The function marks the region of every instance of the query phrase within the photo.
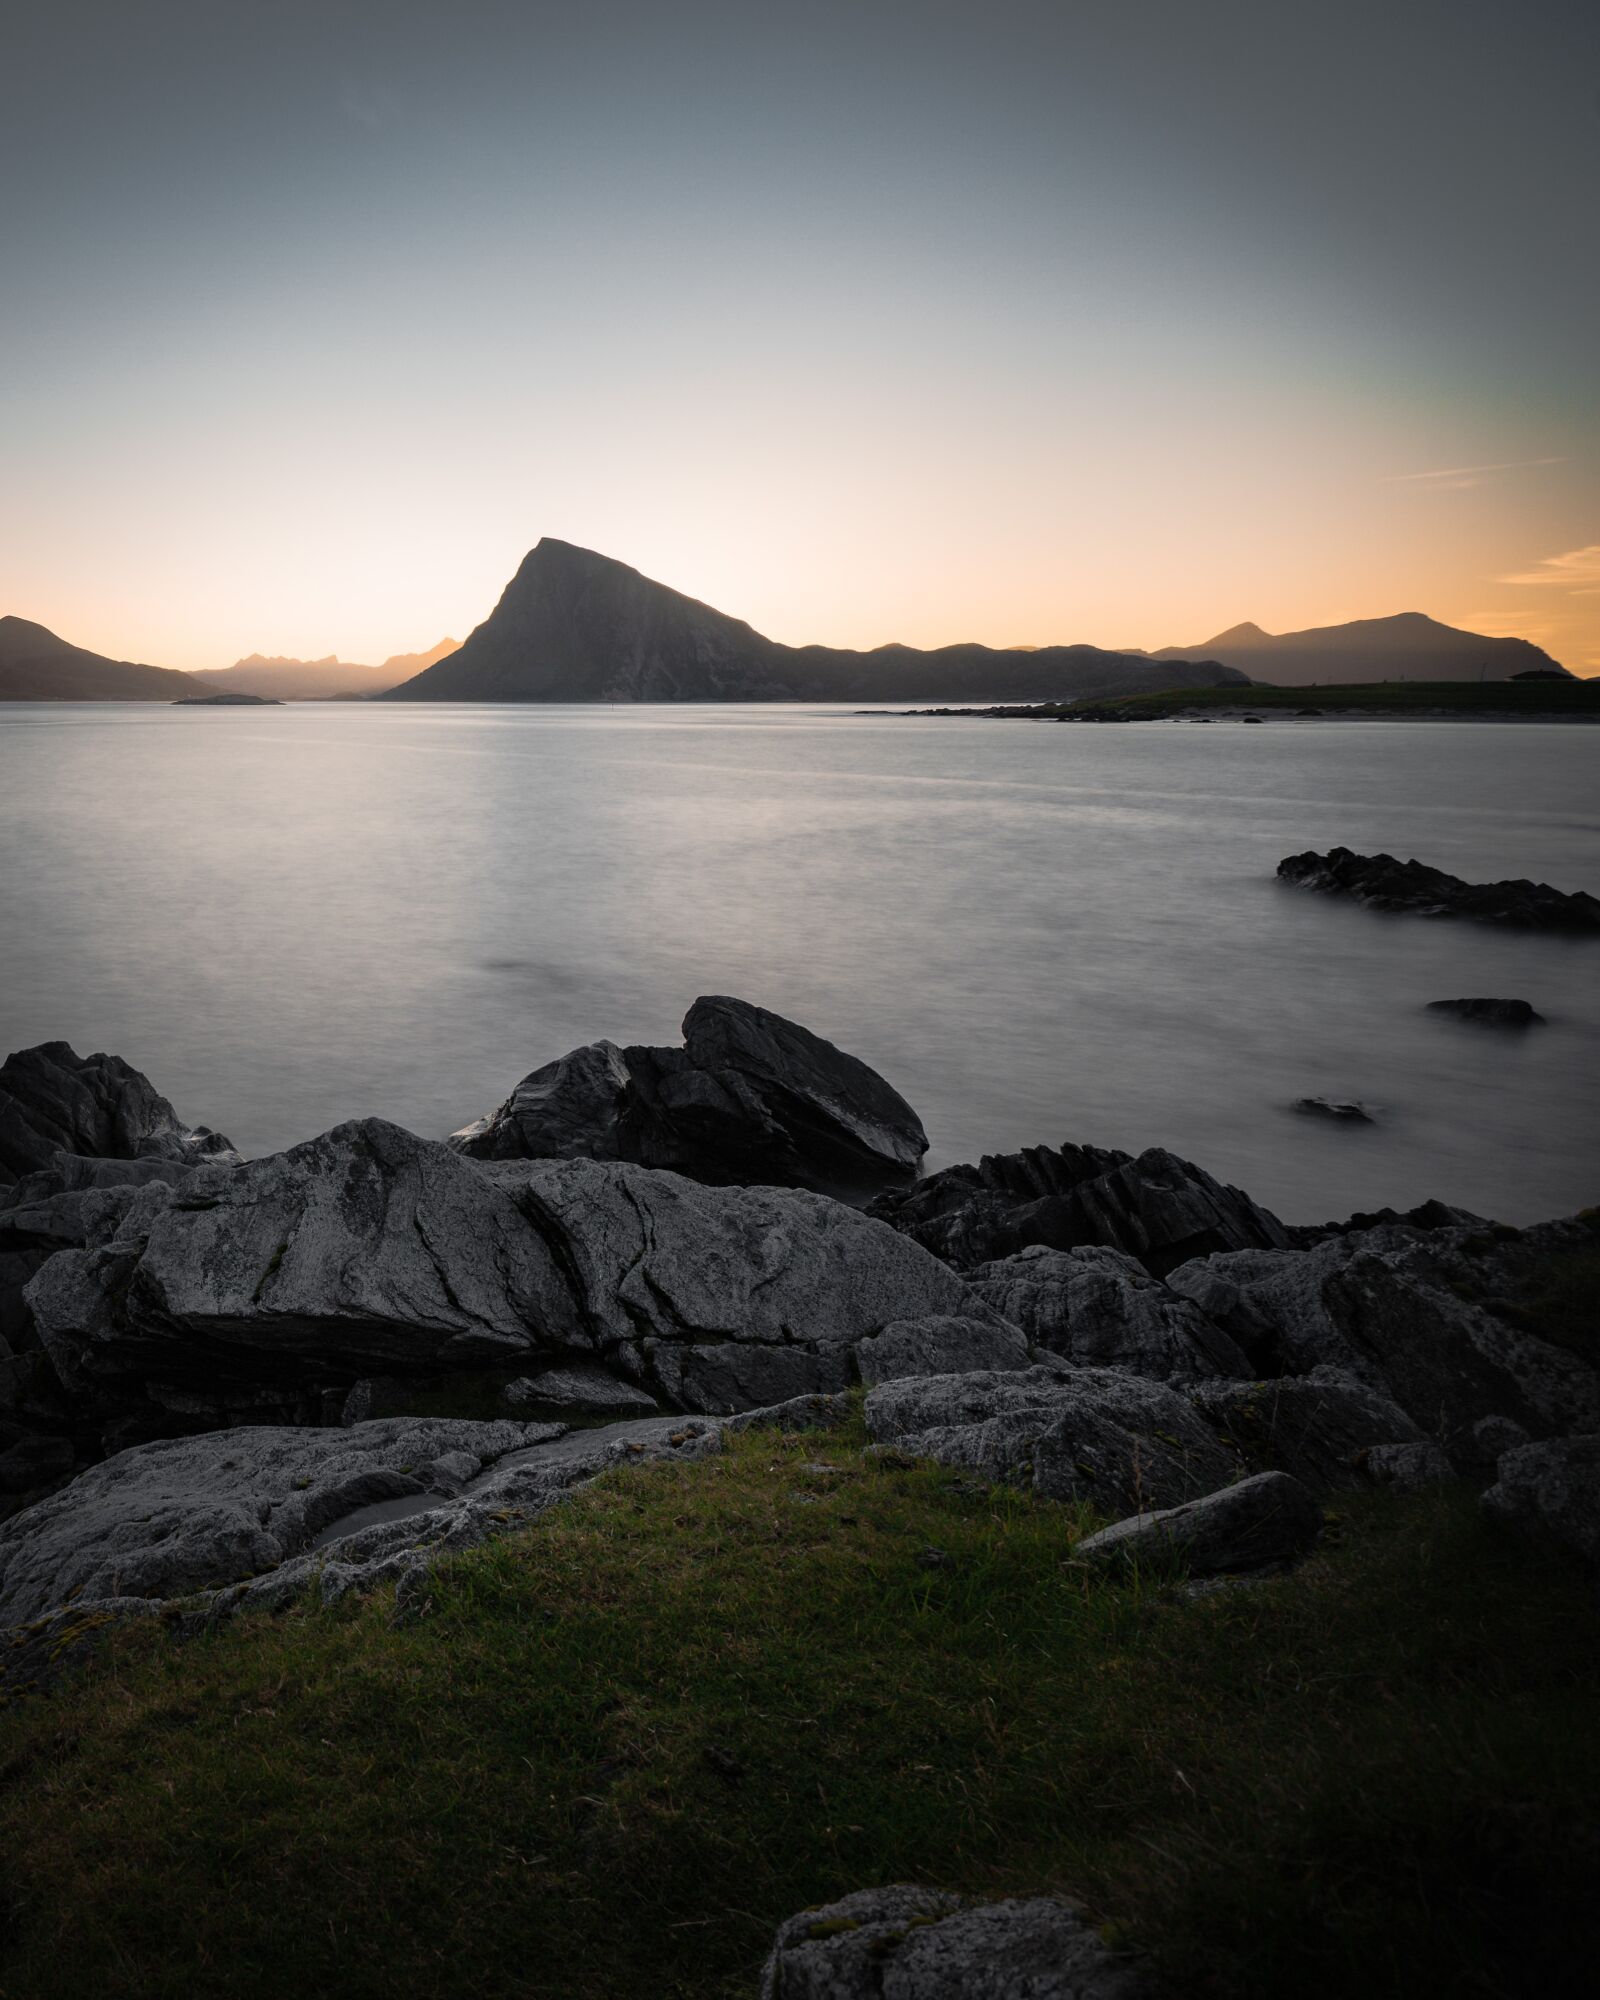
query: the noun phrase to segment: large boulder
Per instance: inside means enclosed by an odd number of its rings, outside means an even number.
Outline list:
[[[54,1165],[58,1153],[120,1162],[156,1158],[188,1163],[231,1153],[229,1141],[205,1127],[187,1127],[147,1078],[118,1057],[99,1053],[82,1059],[65,1042],[52,1042],[11,1054],[0,1068],[0,1185]]]
[[[101,1409],[155,1409],[185,1429],[248,1421],[334,1422],[358,1379],[508,1367],[528,1375],[581,1359],[682,1408],[731,1410],[844,1387],[855,1377],[855,1345],[894,1321],[933,1313],[998,1320],[945,1265],[861,1212],[815,1194],[766,1188],[714,1188],[618,1162],[506,1162],[481,1167],[381,1120],[362,1120],[265,1160],[134,1191],[103,1241],[51,1257],[27,1287],[28,1306],[61,1381]]]
[[[1194,1258],[1245,1247],[1287,1247],[1291,1240],[1284,1225],[1240,1190],[1223,1185],[1199,1167],[1159,1148],[1134,1158],[1126,1153],[1066,1145],[1030,1149],[944,1170],[905,1190],[880,1195],[869,1210],[961,1270],[1009,1257],[1034,1244],[1063,1251],[1096,1245],[1124,1251],[1157,1277]]]
[[[1251,1374],[1244,1352],[1189,1299],[1169,1290],[1128,1253],[1098,1246],[1063,1252],[1035,1244],[1008,1258],[978,1265],[964,1274],[970,1288],[1037,1345],[1079,1365],[1116,1368],[1162,1381]]]
[[[1152,1990],[1142,1962],[1113,1954],[1082,1915],[1059,1897],[1038,1897],[983,1902],[909,1884],[896,1884],[855,1893],[789,1918],[779,1929],[762,1975],[761,2000],[1140,2000]]]
[[[488,1160],[594,1157],[668,1169],[710,1184],[774,1184],[857,1198],[914,1179],[929,1142],[919,1120],[904,1099],[864,1063],[781,1016],[724,995],[696,999],[683,1021],[684,1048],[619,1047],[603,1041],[572,1052],[531,1073],[496,1111],[452,1136],[449,1144],[470,1157]]]
[[[1083,1501],[1114,1515],[1151,1507],[1166,1507],[1213,1490],[1235,1476],[1241,1461],[1180,1393],[1164,1385],[1108,1370],[1076,1369],[1057,1361],[1014,1372],[987,1371],[889,1381],[871,1389],[864,1404],[867,1429],[874,1442],[947,1465],[971,1469],[988,1481],[1024,1486],[1049,1499]]]
[[[860,1341],[855,1350],[860,1381],[870,1385],[895,1379],[986,1370],[1025,1369],[1032,1359],[1027,1338],[1015,1327],[972,1318],[941,1315],[891,1323],[880,1333]]]
[[[1600,1429],[1600,1372],[1584,1354],[1540,1335],[1516,1300],[1556,1256],[1591,1250],[1595,1237],[1583,1220],[1523,1232],[1456,1227],[1424,1231],[1390,1226],[1326,1239],[1298,1252],[1246,1251],[1213,1257],[1173,1271],[1168,1281],[1235,1339],[1265,1376],[1301,1375],[1328,1364],[1392,1398],[1425,1435],[1438,1441],[1462,1476],[1484,1478],[1510,1443]]]
[[[1315,1492],[1367,1484],[1378,1471],[1369,1464],[1373,1451],[1425,1446],[1419,1425],[1384,1392],[1339,1370],[1323,1366],[1302,1377],[1262,1381],[1211,1380],[1194,1383],[1188,1392],[1195,1406],[1253,1469],[1284,1471]]]
[[[1195,1576],[1250,1572],[1290,1562],[1310,1548],[1322,1529],[1322,1513],[1310,1491],[1288,1473],[1268,1470],[1173,1508],[1131,1516],[1079,1542],[1073,1552],[1078,1559],[1113,1566],[1175,1559]]]
[[[1488,884],[1471,884],[1413,859],[1403,862],[1388,854],[1364,855],[1337,846],[1324,855],[1310,851],[1284,858],[1277,867],[1278,880],[1331,895],[1348,897],[1381,911],[1413,913],[1430,917],[1461,917],[1509,928],[1600,935],[1600,901],[1582,891],[1567,893],[1523,878]]]
[[[1528,1444],[1511,1450],[1500,1458],[1494,1482],[1483,1495],[1483,1507],[1491,1516],[1515,1526],[1540,1543],[1564,1549],[1592,1567],[1600,1568],[1600,1435],[1592,1434]]]

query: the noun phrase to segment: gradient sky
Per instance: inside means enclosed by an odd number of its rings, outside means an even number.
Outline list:
[[[1600,672],[1600,20],[1594,0],[1298,5],[1291,0],[993,0],[593,1],[53,3],[0,14],[0,605],[101,652],[197,669],[256,651],[377,661],[477,623],[541,533],[599,548],[792,642],[1191,643],[1246,617],[1276,630],[1406,609],[1538,640],[1578,672]]]

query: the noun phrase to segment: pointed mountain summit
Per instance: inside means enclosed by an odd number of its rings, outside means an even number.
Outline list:
[[[526,557],[491,615],[455,653],[379,698],[394,700],[561,702],[1047,700],[1244,682],[1246,676],[1210,662],[1172,666],[1083,646],[1011,651],[966,644],[926,652],[892,644],[869,652],[781,645],[740,620],[652,580],[620,561],[546,537]]]
[[[113,660],[75,646],[40,624],[12,615],[0,616],[0,700],[177,700],[205,691],[196,678],[179,671],[136,662]]]
[[[1492,637],[1450,627],[1420,612],[1403,613],[1273,636],[1251,622],[1237,626],[1195,647],[1169,647],[1148,656],[1156,661],[1218,660],[1241,668],[1257,680],[1283,686],[1348,684],[1401,680],[1472,681],[1503,680],[1535,668],[1563,675],[1567,671],[1540,648],[1521,638]]]

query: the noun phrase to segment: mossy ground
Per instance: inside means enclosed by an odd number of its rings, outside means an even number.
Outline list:
[[[1186,1602],[1163,1576],[1106,1580],[1073,1561],[1084,1516],[935,1470],[866,1461],[854,1425],[818,1436],[743,1435],[719,1460],[621,1471],[519,1534],[451,1565],[418,1624],[392,1629],[389,1601],[250,1618],[181,1645],[154,1631],[119,1632],[89,1676],[0,1713],[0,1994],[204,1995],[750,1996],[773,1927],[794,1910],[871,1883],[910,1877],[983,1894],[1061,1890],[1081,1898],[1114,1937],[1151,1948],[1182,1995],[1549,1995],[1587,1990],[1600,1931],[1595,1895],[1600,1620],[1587,1582],[1482,1523],[1471,1496],[1363,1497],[1341,1507],[1323,1550],[1291,1576]]]

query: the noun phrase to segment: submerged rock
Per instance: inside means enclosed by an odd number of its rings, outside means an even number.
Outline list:
[[[1217,1488],[1236,1473],[1240,1461],[1182,1395],[1164,1385],[1105,1369],[1078,1369],[1056,1362],[1013,1373],[987,1371],[887,1382],[869,1391],[864,1410],[872,1440],[946,1465],[970,1468],[988,1481],[1024,1486],[1049,1499],[1086,1501],[1109,1513],[1168,1506]]]
[[[528,1075],[498,1110],[452,1136],[450,1145],[475,1159],[595,1158],[665,1168],[711,1184],[774,1184],[854,1197],[914,1179],[929,1142],[919,1120],[906,1101],[866,1064],[779,1015],[727,996],[696,999],[683,1021],[684,1048],[619,1047],[603,1041],[572,1052]]]
[[[1467,1021],[1485,1025],[1519,1028],[1546,1023],[1546,1017],[1540,1014],[1525,1000],[1501,998],[1461,998],[1427,1002],[1427,1011],[1450,1014]]]
[[[1069,1904],[1055,1896],[982,1902],[906,1883],[861,1891],[791,1917],[779,1929],[762,1975],[761,2000],[1142,2000],[1151,1990],[1143,1963],[1111,1953],[1092,1926]]]
[[[1295,1101],[1295,1108],[1299,1113],[1345,1122],[1368,1123],[1374,1122],[1366,1108],[1358,1100],[1337,1100],[1324,1097],[1303,1097]]]
[[[1365,856],[1337,846],[1324,855],[1309,851],[1283,859],[1277,867],[1277,879],[1326,894],[1348,896],[1378,910],[1438,917],[1461,917],[1512,928],[1587,934],[1600,934],[1600,901],[1584,892],[1563,893],[1547,885],[1521,879],[1474,885],[1412,859],[1402,862],[1387,854]]]
[[[1246,1246],[1287,1247],[1291,1239],[1283,1224],[1241,1191],[1218,1182],[1204,1170],[1164,1150],[1151,1149],[1135,1158],[1123,1152],[1067,1145],[1033,1148],[942,1170],[904,1191],[882,1194],[868,1210],[960,1269],[1010,1257],[1034,1244],[1063,1251],[1099,1245],[1127,1252],[1158,1278],[1190,1259]]]
[[[1311,1493],[1298,1480],[1281,1471],[1267,1471],[1171,1509],[1133,1516],[1077,1543],[1074,1553],[1077,1559],[1106,1564],[1133,1563],[1176,1557],[1196,1576],[1248,1572],[1290,1562],[1310,1548],[1322,1530],[1322,1513]]]

